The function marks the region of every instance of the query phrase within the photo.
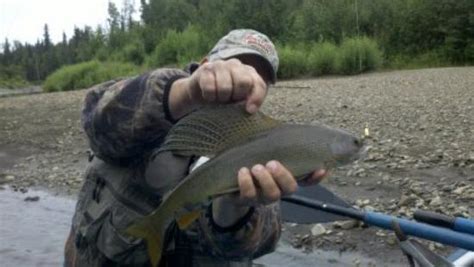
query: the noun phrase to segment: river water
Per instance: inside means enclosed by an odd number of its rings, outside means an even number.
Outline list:
[[[63,266],[63,250],[66,237],[68,233],[75,205],[75,200],[69,197],[57,196],[42,191],[30,190],[26,193],[15,192],[8,188],[4,188],[0,193],[0,266],[4,267],[33,266]],[[384,265],[356,254],[321,251],[316,250],[311,253],[305,253],[290,246],[283,239],[275,252],[256,260],[256,266],[298,267],[313,266],[366,266],[380,266]],[[24,199],[33,199],[40,197],[35,201],[27,201]]]
[[[63,248],[69,229],[75,204],[75,199],[55,196],[48,193],[40,191],[30,191],[26,193],[14,192],[8,189],[0,190],[0,265],[5,267],[14,266],[62,266],[63,262]],[[38,201],[24,201],[28,197],[32,198],[39,197]]]

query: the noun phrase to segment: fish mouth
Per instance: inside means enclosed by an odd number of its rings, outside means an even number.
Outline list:
[[[337,166],[345,165],[357,161],[362,160],[366,158],[369,150],[370,150],[371,146],[361,144],[357,144],[359,147],[354,147],[348,148],[347,143],[343,144],[335,144],[330,146],[331,151],[332,149],[333,154],[332,158],[326,163],[330,165],[333,164]]]

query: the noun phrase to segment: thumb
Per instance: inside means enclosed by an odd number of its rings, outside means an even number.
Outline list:
[[[254,86],[250,92],[250,93],[247,98],[246,105],[246,111],[252,114],[258,111],[262,104],[266,95],[267,91],[267,87],[266,85],[260,77],[254,77]]]

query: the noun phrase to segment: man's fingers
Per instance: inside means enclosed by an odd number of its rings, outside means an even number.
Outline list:
[[[216,80],[215,75],[212,69],[209,65],[205,65],[203,69],[200,74],[199,85],[201,90],[202,98],[207,102],[213,102],[215,101],[217,97],[216,90]]]
[[[241,66],[232,70],[231,72],[232,76],[233,84],[233,88],[232,101],[236,102],[241,101],[246,99],[253,86],[253,78],[247,72],[247,67],[241,64]]]
[[[268,171],[263,165],[258,164],[253,167],[251,171],[257,182],[260,187],[262,194],[262,201],[265,203],[271,203],[277,201],[281,196],[281,192],[278,186],[274,180],[272,176]]]
[[[240,192],[240,196],[243,201],[247,202],[251,202],[256,200],[257,196],[257,191],[254,184],[252,176],[248,168],[242,168],[239,170],[238,177],[238,181]]]
[[[295,179],[288,169],[287,169],[277,161],[271,161],[266,164],[267,169],[269,170],[280,189],[282,194],[284,195],[289,194],[296,192],[297,188],[297,183]]]
[[[260,107],[262,104],[267,92],[267,87],[264,81],[252,67],[249,66],[249,68],[252,68],[254,72],[251,72],[251,76],[253,80],[253,84],[252,89],[247,99],[246,104],[246,108],[247,112],[251,113],[255,113]]]
[[[197,83],[194,83],[195,86],[190,90],[192,99],[200,103],[204,102],[211,103],[224,103],[239,102],[245,100],[247,113],[255,113],[259,109],[263,102],[267,92],[267,85],[262,78],[252,66],[243,64],[238,59],[233,59],[225,61],[219,60],[213,62],[204,63],[195,73]]]
[[[217,101],[221,103],[226,103],[230,101],[232,96],[233,90],[233,83],[231,73],[229,69],[222,66],[224,64],[221,64],[216,66],[215,70],[216,84]]]

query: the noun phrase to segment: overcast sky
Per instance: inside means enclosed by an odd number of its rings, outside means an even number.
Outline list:
[[[72,35],[74,26],[81,28],[88,25],[95,29],[98,24],[105,25],[108,14],[107,11],[108,2],[114,2],[120,10],[122,5],[123,0],[0,0],[0,44],[3,44],[7,37],[12,44],[13,40],[34,44],[37,39],[42,39],[44,25],[48,24],[50,36],[53,42],[56,43],[61,41],[63,31],[67,34],[68,40]],[[136,0],[135,3],[137,11],[140,1]]]

